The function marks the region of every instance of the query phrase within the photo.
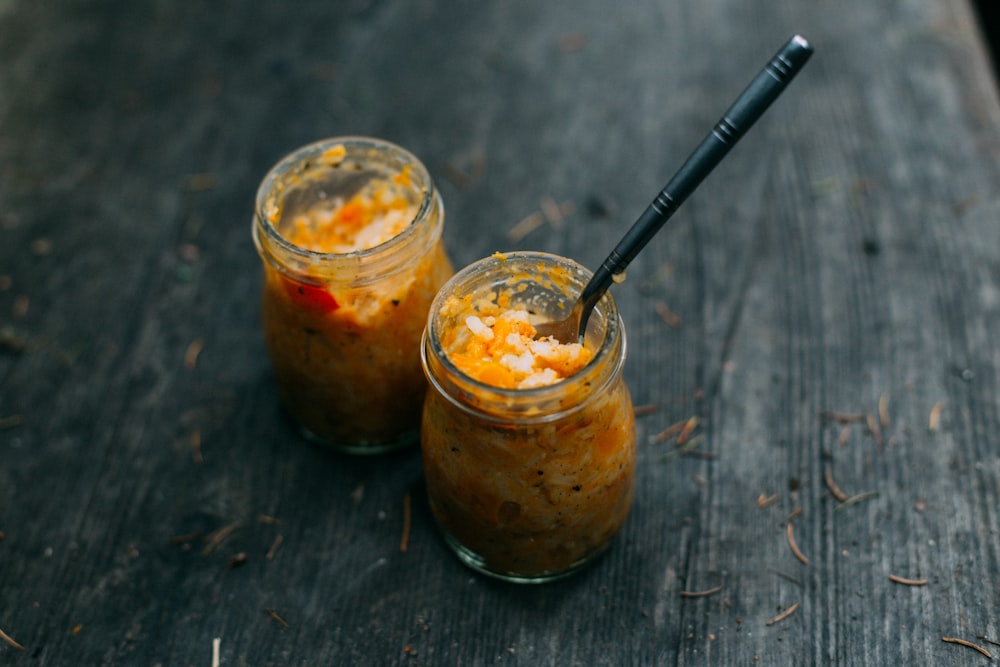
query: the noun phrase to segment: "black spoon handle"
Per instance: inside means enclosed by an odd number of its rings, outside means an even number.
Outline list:
[[[586,314],[609,287],[615,274],[621,273],[686,199],[782,92],[811,56],[813,48],[802,36],[794,35],[753,80],[737,99],[630,229],[594,274],[580,296]]]

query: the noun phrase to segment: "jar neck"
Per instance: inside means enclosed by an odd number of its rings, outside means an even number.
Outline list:
[[[432,187],[414,220],[399,234],[385,242],[372,248],[346,253],[325,253],[308,250],[294,245],[285,240],[258,210],[253,220],[253,239],[261,258],[277,271],[291,276],[325,282],[334,282],[356,287],[361,287],[391,276],[412,265],[415,259],[429,253],[441,237],[444,219],[443,209],[439,193]]]
[[[498,422],[533,423],[554,421],[584,408],[593,400],[608,393],[614,383],[621,380],[627,348],[624,327],[610,292],[604,295],[595,309],[589,325],[586,345],[594,351],[593,357],[585,367],[571,376],[549,385],[524,389],[506,389],[482,383],[459,370],[450,360],[442,343],[445,331],[464,316],[455,317],[446,303],[455,297],[467,303],[474,303],[478,297],[496,298],[498,284],[506,281],[497,277],[499,271],[517,277],[517,281],[539,281],[551,289],[558,289],[563,299],[570,304],[589,278],[589,272],[569,260],[542,253],[514,253],[501,260],[489,258],[464,269],[442,288],[431,308],[421,347],[421,356],[425,371],[434,390],[456,407],[481,419]],[[554,280],[546,268],[570,269],[561,279]],[[515,286],[510,296],[513,306],[517,306],[520,293]],[[528,295],[528,299],[536,312],[541,301]],[[553,307],[557,312],[567,306],[556,303]]]
[[[274,167],[263,180],[257,194],[252,231],[254,242],[262,259],[277,271],[312,282],[333,282],[353,287],[360,287],[389,277],[412,265],[413,261],[427,253],[440,241],[444,220],[444,211],[440,195],[426,169],[415,156],[393,144],[379,140],[360,137],[324,140],[302,148],[287,156]],[[314,251],[291,243],[280,231],[284,223],[312,205],[319,205],[332,195],[327,191],[349,188],[357,189],[359,184],[378,179],[390,179],[406,170],[408,185],[403,193],[413,204],[415,215],[401,232],[384,242],[372,247],[343,253]],[[330,163],[331,148],[337,150],[335,163]]]

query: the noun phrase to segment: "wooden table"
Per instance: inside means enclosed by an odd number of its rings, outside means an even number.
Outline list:
[[[0,0],[0,532],[0,661],[5,665],[213,665],[290,665],[592,665],[989,664],[961,639],[1000,655],[1000,345],[1000,101],[974,14],[963,0],[780,2],[371,2],[144,3]],[[460,267],[497,250],[537,249],[570,256],[593,268],[765,61],[796,31],[809,38],[817,52],[802,74],[636,261],[615,294],[629,332],[627,379],[640,412],[637,499],[623,532],[599,563],[569,580],[537,587],[509,585],[474,575],[447,550],[428,516],[418,450],[377,458],[342,457],[301,441],[278,408],[259,325],[260,263],[249,236],[253,196],[262,176],[282,155],[314,139],[347,134],[375,135],[407,146],[427,163],[445,199],[448,252]],[[691,417],[698,420],[686,446],[660,434]]]

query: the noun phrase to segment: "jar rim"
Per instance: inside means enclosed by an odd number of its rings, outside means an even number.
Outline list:
[[[537,412],[537,418],[546,420],[559,418],[568,411],[565,407],[549,412],[531,408],[555,400],[570,387],[585,385],[589,387],[586,398],[571,409],[581,407],[621,373],[626,355],[626,339],[624,326],[611,293],[607,291],[597,304],[591,325],[603,321],[602,337],[591,360],[577,373],[552,384],[527,388],[502,388],[482,382],[466,374],[453,363],[441,344],[439,337],[438,316],[452,292],[477,275],[498,269],[507,263],[511,267],[537,266],[542,265],[569,269],[572,273],[572,287],[576,288],[576,294],[566,294],[567,299],[574,299],[592,275],[590,271],[571,259],[549,253],[534,251],[516,251],[483,258],[458,271],[439,291],[431,305],[421,347],[421,355],[426,374],[431,384],[450,401],[463,409],[483,414],[482,403],[493,404],[513,410],[523,417],[526,413]],[[431,353],[434,362],[441,365],[451,382],[466,399],[473,394],[481,400],[472,405],[466,400],[460,400],[444,387],[429,366]]]
[[[263,253],[261,231],[266,235],[266,242],[275,244],[283,251],[310,265],[337,263],[356,263],[367,260],[406,243],[419,233],[420,223],[431,215],[435,207],[441,209],[439,193],[435,190],[432,179],[425,165],[410,151],[392,142],[382,139],[357,135],[325,138],[302,146],[288,153],[270,168],[258,187],[255,199],[253,234],[259,250]],[[342,253],[311,250],[292,243],[275,228],[267,209],[276,199],[283,197],[285,189],[280,184],[281,178],[302,165],[310,166],[308,161],[339,145],[347,149],[349,158],[351,151],[373,150],[383,152],[414,171],[418,187],[413,189],[420,192],[420,202],[413,218],[400,233],[374,246]],[[271,259],[266,258],[280,270],[286,270]]]

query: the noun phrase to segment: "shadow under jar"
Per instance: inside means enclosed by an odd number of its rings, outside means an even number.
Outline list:
[[[441,199],[424,165],[408,151],[383,140],[346,136],[310,144],[283,158],[263,179],[256,197],[253,237],[264,266],[262,325],[279,397],[289,415],[308,438],[350,453],[379,453],[417,443],[422,401],[427,387],[419,356],[420,338],[433,297],[453,272],[441,239],[444,215]]]
[[[635,454],[635,420],[630,396],[622,375],[626,351],[625,331],[610,293],[603,296],[589,322],[585,348],[591,360],[555,383],[533,386],[529,377],[521,387],[495,386],[491,379],[507,372],[487,357],[474,373],[465,371],[470,337],[511,310],[527,311],[529,322],[551,320],[565,313],[590,276],[587,270],[569,260],[545,253],[510,253],[480,260],[456,274],[442,289],[432,305],[420,353],[431,387],[425,403],[421,437],[422,455],[430,508],[448,544],[466,565],[488,575],[512,582],[537,583],[564,577],[586,565],[606,549],[627,518],[634,492]],[[506,329],[493,325],[498,334],[482,332],[482,336],[510,336]],[[493,353],[500,363],[515,367],[519,362]]]

